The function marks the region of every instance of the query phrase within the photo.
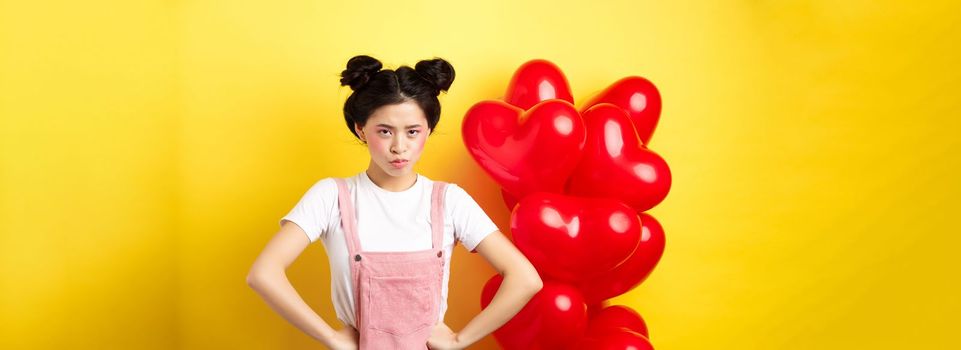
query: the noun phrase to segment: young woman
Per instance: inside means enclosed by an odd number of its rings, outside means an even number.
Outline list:
[[[288,214],[280,220],[281,227],[253,264],[247,277],[248,284],[280,315],[307,334],[333,349],[463,349],[481,339],[508,321],[540,290],[542,283],[534,267],[499,230],[472,198],[460,186],[432,180],[412,170],[439,120],[441,110],[437,95],[449,88],[454,78],[453,66],[439,58],[417,62],[414,68],[402,66],[395,70],[383,69],[379,60],[362,55],[351,58],[341,76],[341,85],[349,85],[353,91],[344,104],[346,126],[369,149],[370,161],[366,170],[348,178],[324,178],[315,183]],[[462,329],[456,333],[442,321],[446,311],[451,252],[458,241],[472,252],[478,252],[505,278],[491,303]],[[335,330],[308,306],[288,281],[285,270],[309,244],[318,240],[322,242],[329,258],[332,300],[338,319],[345,327]]]

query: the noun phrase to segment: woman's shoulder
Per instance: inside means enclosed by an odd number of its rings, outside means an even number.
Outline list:
[[[446,203],[458,203],[466,201],[472,201],[473,199],[463,188],[456,183],[452,182],[446,182],[445,192],[444,194]]]
[[[327,187],[332,187],[336,188],[336,180],[339,178],[333,177],[325,177],[320,179],[315,182],[314,186]]]
[[[338,190],[335,178],[333,177],[325,177],[315,181],[307,191],[307,196],[316,199],[333,198],[337,197]]]
[[[337,181],[341,180],[350,188],[360,182],[361,178],[364,174],[363,172],[357,174],[349,176],[343,177],[333,177],[335,176],[321,178],[315,182],[315,186],[319,186],[325,188],[337,190]]]

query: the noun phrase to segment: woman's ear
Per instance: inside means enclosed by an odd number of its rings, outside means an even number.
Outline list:
[[[364,132],[362,128],[356,123],[354,123],[355,132],[361,140],[362,141],[366,143],[366,137]]]

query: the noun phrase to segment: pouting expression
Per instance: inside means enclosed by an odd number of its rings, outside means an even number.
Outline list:
[[[362,140],[366,142],[372,161],[386,173],[392,176],[402,176],[411,171],[413,166],[419,159],[430,131],[424,111],[413,101],[408,101],[403,103],[386,105],[379,108],[372,113],[363,127],[355,126],[355,130]]]

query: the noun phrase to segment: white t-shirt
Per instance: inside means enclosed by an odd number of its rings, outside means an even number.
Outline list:
[[[363,251],[418,251],[432,248],[430,214],[432,180],[419,174],[414,185],[407,190],[396,192],[386,190],[371,182],[366,170],[345,180],[356,212],[358,237]],[[331,278],[331,295],[337,317],[341,322],[355,327],[354,303],[345,233],[341,226],[337,186],[334,178],[324,178],[315,183],[303,196],[293,209],[279,221],[289,220],[303,229],[311,243],[321,239],[329,259]],[[439,320],[443,321],[447,308],[450,259],[455,242],[460,242],[469,251],[473,253],[477,245],[488,235],[499,229],[467,192],[455,184],[449,183],[445,192],[444,236],[443,241],[445,263]]]

